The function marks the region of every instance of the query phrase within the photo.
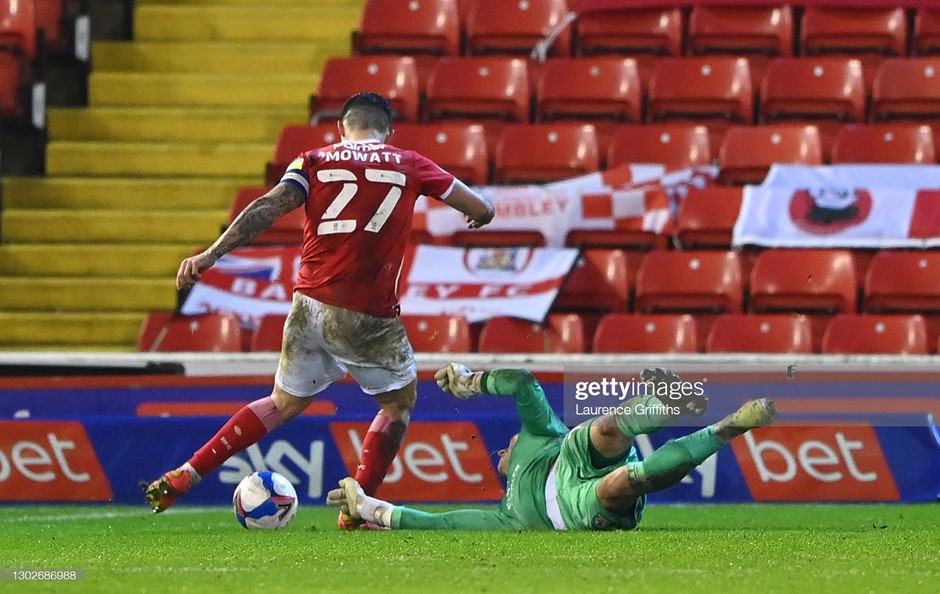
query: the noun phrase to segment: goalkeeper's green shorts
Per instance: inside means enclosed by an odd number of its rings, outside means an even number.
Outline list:
[[[595,468],[591,462],[589,422],[572,430],[564,439],[559,456],[549,476],[546,487],[546,500],[549,516],[556,529],[579,530],[630,530],[636,528],[642,517],[646,502],[646,495],[639,496],[629,514],[619,515],[611,512],[603,507],[596,493],[597,484],[606,475],[627,463],[639,461],[635,448],[631,448],[624,458],[604,468]]]

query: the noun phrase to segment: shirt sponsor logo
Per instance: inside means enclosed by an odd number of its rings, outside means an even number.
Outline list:
[[[82,424],[74,422],[34,421],[0,421],[0,501],[108,501],[112,499],[112,491],[95,452]]]
[[[732,442],[733,451],[755,501],[895,501],[899,499],[899,492],[874,429],[868,425],[847,426],[781,426],[769,427],[750,432]]]
[[[412,422],[409,427],[406,440],[388,473],[379,494],[384,499],[422,502],[459,501],[493,501],[502,499],[503,492],[486,447],[475,422]],[[370,423],[335,422],[330,424],[331,432],[350,476],[354,476],[362,451],[362,446]]]

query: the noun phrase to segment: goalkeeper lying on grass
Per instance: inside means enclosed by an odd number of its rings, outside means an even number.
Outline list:
[[[499,452],[498,471],[507,477],[506,493],[498,510],[458,510],[434,515],[366,496],[353,478],[346,478],[327,497],[328,504],[346,507],[352,516],[383,528],[416,529],[514,530],[523,529],[634,529],[642,517],[647,493],[669,488],[736,436],[773,422],[776,413],[772,401],[764,399],[750,401],[720,422],[665,444],[640,462],[632,441],[638,435],[656,432],[678,416],[699,416],[705,412],[706,398],[694,394],[673,400],[641,395],[625,403],[622,409],[632,412],[593,418],[569,431],[551,408],[538,381],[527,370],[501,369],[477,373],[460,364],[452,363],[440,369],[434,377],[443,391],[464,399],[485,394],[514,397],[522,423],[521,431],[511,439],[507,448]],[[677,382],[680,378],[669,370],[653,368],[641,372],[643,382]]]

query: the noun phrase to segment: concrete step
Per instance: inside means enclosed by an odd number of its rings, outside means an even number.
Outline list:
[[[86,140],[132,142],[246,142],[269,143],[272,156],[277,137],[283,127],[289,124],[304,124],[307,120],[307,109],[301,104],[293,107],[246,108],[126,107],[56,108],[49,109],[49,129],[52,140]]]
[[[254,172],[263,174],[265,164],[271,157],[274,148],[268,143],[213,144],[151,143],[131,143],[87,141],[52,141],[47,148],[47,174],[52,175],[63,175],[192,176],[216,176],[243,175]]]
[[[135,212],[128,210],[112,211],[15,210],[9,209],[2,214],[3,239],[5,243],[72,244],[143,244],[164,243],[192,245],[194,249],[211,244],[218,236],[221,228],[227,221],[228,211],[153,211]]]
[[[330,40],[319,42],[292,42],[280,43],[270,40],[261,42],[250,42],[200,41],[196,42],[146,41],[125,42],[121,41],[95,42],[92,47],[92,62],[95,72],[129,71],[159,73],[185,73],[247,75],[266,75],[278,73],[315,73],[320,71],[329,57],[349,54],[349,40]]]
[[[157,178],[149,177],[127,178],[101,177],[10,177],[2,180],[4,201],[6,209],[57,209],[73,211],[89,209],[143,211],[153,210],[166,211],[224,210],[229,208],[239,187],[246,185],[257,185],[264,182],[260,170],[257,175],[219,178]]]
[[[158,244],[74,245],[46,244],[0,244],[0,276],[37,277],[125,277],[166,279],[175,277],[180,262],[194,253],[194,246],[189,244]]]
[[[318,5],[309,3],[301,6],[181,5],[140,5],[135,12],[135,39],[140,41],[163,40],[194,41],[303,41],[350,40],[350,33],[358,27],[361,13],[361,6]]]
[[[163,74],[108,72],[94,72],[90,75],[89,104],[93,107],[115,106],[220,107],[244,108],[251,107],[275,107],[301,109],[308,105],[310,95],[316,91],[319,78],[319,73],[254,76],[214,74]]]
[[[41,350],[70,350],[74,346],[80,346],[87,349],[132,350],[146,312],[68,312],[16,312],[0,311],[0,348],[15,350],[34,348]]]
[[[118,278],[0,277],[0,286],[5,287],[0,293],[0,311],[135,311],[163,309],[173,309],[176,305],[175,281],[172,277],[158,278]]]

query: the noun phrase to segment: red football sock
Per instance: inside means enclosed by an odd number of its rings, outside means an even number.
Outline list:
[[[217,468],[229,458],[257,442],[272,430],[280,425],[283,420],[272,398],[267,397],[253,402],[239,410],[219,431],[215,436],[196,452],[188,462],[202,478]]]
[[[407,421],[403,419],[396,419],[379,413],[375,418],[363,441],[361,460],[354,478],[360,484],[367,495],[374,495],[384,479],[404,439],[407,428]]]

